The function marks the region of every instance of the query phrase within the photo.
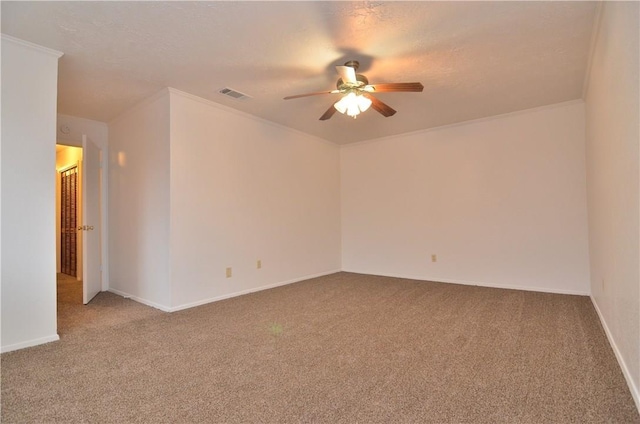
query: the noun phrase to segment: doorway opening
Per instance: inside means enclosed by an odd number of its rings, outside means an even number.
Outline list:
[[[102,151],[83,133],[81,148],[74,143],[67,144],[63,141],[56,144],[56,249],[57,271],[56,287],[57,297],[57,321],[58,333],[62,335],[81,324],[88,310],[84,308],[102,289],[102,214],[101,210],[102,184]]]
[[[77,231],[82,222],[82,193],[81,180],[83,149],[78,147],[56,144],[56,228],[57,291],[58,303],[83,304],[82,261],[82,237]]]

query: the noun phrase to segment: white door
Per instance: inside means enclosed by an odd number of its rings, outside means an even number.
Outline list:
[[[101,150],[90,141],[87,136],[83,135],[83,160],[82,175],[82,223],[81,227],[83,265],[82,269],[83,289],[83,304],[89,303],[94,296],[102,290],[101,272],[101,229],[100,192],[101,188],[100,177]]]

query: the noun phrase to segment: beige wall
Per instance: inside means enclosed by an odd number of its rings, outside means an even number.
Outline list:
[[[110,144],[109,221],[110,247],[110,290],[164,310],[176,310],[215,300],[340,270],[340,185],[339,147],[325,141],[224,107],[172,89],[159,93],[109,123]],[[232,267],[232,278],[226,278],[226,267]],[[257,260],[262,260],[262,268],[257,269]]]
[[[179,308],[340,270],[340,184],[339,147],[320,139],[172,90],[171,97],[171,256],[172,307]],[[233,278],[225,278],[226,267],[233,267]],[[262,269],[256,268],[259,258],[262,262]]]
[[[604,2],[593,52],[591,69],[586,92],[586,124],[588,203],[592,297],[639,409],[640,405],[640,273],[639,143],[640,137],[639,78],[639,62],[640,4],[636,2]]]
[[[55,233],[55,181],[53,177],[53,164],[55,160],[57,80],[58,60],[60,53],[2,35],[1,59],[1,179],[2,183],[1,258],[1,351],[13,350],[57,340],[56,280]]]
[[[448,282],[564,293],[589,294],[589,284],[584,145],[584,104],[578,101],[442,128],[346,146],[342,147],[342,265],[348,271]],[[431,254],[438,255],[432,263]]]
[[[110,274],[109,289],[155,307],[166,310],[170,306],[169,227],[169,152],[169,96],[165,90],[127,111],[109,123],[109,224],[108,228],[109,242],[109,260]]]
[[[77,165],[79,170],[78,179],[78,197],[77,202],[78,226],[82,221],[82,187],[81,183],[82,179],[81,171],[82,149],[78,147],[57,145],[56,154],[56,247],[56,254],[57,272],[60,272],[61,266],[60,242],[61,220],[61,201],[60,172],[72,166]],[[77,250],[78,254],[77,269],[77,274],[79,281],[82,277],[82,237],[79,236]]]

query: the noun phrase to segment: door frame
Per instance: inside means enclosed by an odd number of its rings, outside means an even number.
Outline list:
[[[83,133],[82,137],[83,153],[81,163],[81,180],[80,189],[82,200],[82,220],[79,228],[82,240],[82,269],[83,291],[83,304],[89,303],[93,297],[103,290],[103,281],[102,248],[103,244],[102,215],[101,201],[103,188],[101,171],[103,154],[102,149],[91,140],[87,135]]]
[[[102,230],[101,241],[102,269],[101,273],[102,287],[102,291],[107,291],[109,288],[109,275],[108,271],[109,267],[108,242],[108,158],[108,145],[101,143],[96,143],[94,142],[100,149],[102,153],[100,161],[100,165],[101,191],[100,196],[101,226]],[[68,138],[58,136],[56,139],[56,144],[67,146],[82,148],[82,137],[85,136],[91,140],[102,139],[98,136],[94,137],[86,132],[79,132],[79,139],[75,136]]]

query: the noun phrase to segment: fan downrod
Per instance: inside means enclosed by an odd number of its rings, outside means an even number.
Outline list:
[[[351,67],[355,70],[357,70],[359,67],[359,61],[355,60],[352,60],[347,62],[343,65],[346,66]]]

